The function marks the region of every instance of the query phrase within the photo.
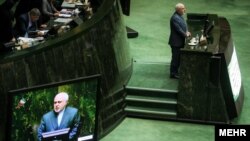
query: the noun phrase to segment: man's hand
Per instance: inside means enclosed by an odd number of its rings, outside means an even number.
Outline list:
[[[190,32],[186,32],[186,37],[191,37],[191,33]]]
[[[54,17],[58,17],[60,13],[61,12],[57,12],[53,14]]]

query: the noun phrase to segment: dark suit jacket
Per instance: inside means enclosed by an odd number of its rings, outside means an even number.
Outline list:
[[[32,26],[31,27],[27,27],[29,26],[29,15],[30,14],[26,13],[21,15],[16,19],[15,32],[16,36],[19,37],[19,36],[24,37],[26,33],[28,33],[32,31],[36,31],[37,29],[37,22],[32,22]],[[29,37],[35,37],[35,35],[33,34],[29,34]]]
[[[53,15],[57,10],[52,3],[47,0],[43,0],[42,3],[42,13],[43,21],[41,22],[45,23],[49,21],[51,16],[52,18],[53,16]]]
[[[28,12],[33,8],[37,8],[41,11],[42,0],[18,0],[18,4],[16,5],[15,12],[15,16],[16,18],[20,16],[20,15]]]
[[[41,141],[42,137],[42,133],[46,132],[53,131],[66,128],[70,128],[70,132],[69,139],[73,141],[77,140],[78,135],[80,131],[81,124],[80,117],[78,113],[78,109],[71,107],[66,107],[62,118],[60,126],[58,126],[57,121],[57,114],[53,111],[51,111],[45,114],[42,118],[41,123],[38,129],[38,140]]]
[[[187,26],[185,21],[183,17],[177,13],[175,12],[172,16],[170,21],[170,25],[171,31],[169,39],[169,45],[172,47],[183,47],[185,43],[186,34],[187,30]]]

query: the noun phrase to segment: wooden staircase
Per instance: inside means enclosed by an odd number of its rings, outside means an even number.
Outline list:
[[[126,99],[125,97],[126,104],[125,111],[127,114],[127,116],[144,118],[163,119],[176,119],[176,114],[177,100],[176,101],[177,92],[176,90],[156,89],[138,87],[134,87],[129,86],[125,87],[127,94]]]

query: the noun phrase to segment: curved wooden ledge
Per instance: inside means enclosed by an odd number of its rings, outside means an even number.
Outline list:
[[[100,74],[102,75],[100,107],[100,115],[98,119],[99,123],[98,128],[98,137],[101,137],[113,128],[126,115],[123,111],[124,103],[123,99],[125,94],[122,86],[127,82],[131,74],[131,60],[125,27],[121,10],[119,0],[105,0],[92,18],[62,36],[51,39],[40,45],[16,52],[7,54],[1,57],[0,62],[0,93],[1,97],[0,102],[0,116],[1,123],[6,123],[7,104],[7,95],[9,90],[17,89],[66,80],[96,74]],[[5,124],[0,124],[0,140],[5,140]]]

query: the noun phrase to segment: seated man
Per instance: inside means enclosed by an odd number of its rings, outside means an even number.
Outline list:
[[[27,13],[20,15],[16,21],[15,29],[15,33],[17,37],[27,37],[31,38],[41,36],[43,36],[43,33],[41,32],[37,32],[38,28],[37,22],[40,16],[40,12],[39,9],[35,8],[33,8]],[[44,26],[46,25],[41,25]]]

